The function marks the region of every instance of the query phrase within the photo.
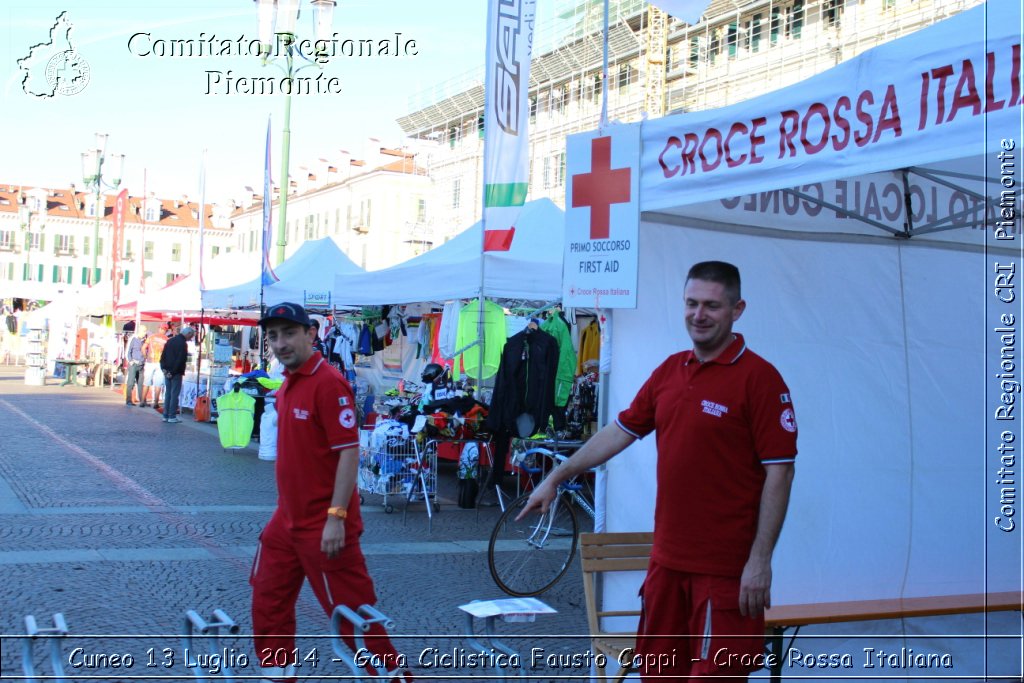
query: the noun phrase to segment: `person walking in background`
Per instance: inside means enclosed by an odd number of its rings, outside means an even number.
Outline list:
[[[126,355],[127,366],[126,371],[125,404],[128,408],[133,405],[133,393],[137,385],[138,401],[140,406],[145,405],[144,400],[143,370],[145,361],[145,356],[143,349],[147,330],[145,326],[140,324],[136,329],[134,335],[130,338]]]
[[[634,441],[656,431],[657,456],[653,546],[648,573],[640,592],[641,612],[635,651],[646,662],[671,662],[667,665],[649,665],[641,671],[644,681],[665,677],[684,680],[746,681],[764,647],[764,610],[770,606],[771,560],[788,505],[797,448],[797,425],[789,390],[776,368],[747,348],[744,338],[731,330],[747,306],[741,295],[739,270],[731,264],[711,260],[691,267],[684,286],[684,322],[694,348],[670,356],[655,370],[636,395],[631,405],[537,486],[518,518],[535,509],[547,511],[560,483],[610,459]]]
[[[187,342],[191,340],[195,334],[194,329],[186,325],[181,328],[178,334],[169,339],[164,347],[160,362],[165,379],[165,407],[163,417],[163,421],[170,423],[181,423],[178,416],[180,395],[182,387],[182,381],[187,366],[188,350]]]
[[[278,430],[276,470],[278,505],[261,535],[250,576],[254,641],[258,660],[271,663],[262,673],[264,680],[281,680],[291,676],[295,660],[296,602],[305,577],[328,617],[342,603],[353,610],[376,603],[374,584],[368,573],[359,541],[363,528],[356,482],[359,459],[359,442],[354,396],[349,382],[314,349],[312,320],[301,306],[292,302],[271,306],[260,323],[271,351],[285,368],[285,381],[277,393]],[[378,669],[397,670],[402,661],[380,624],[375,624],[364,637]],[[355,649],[352,624],[342,619],[342,637],[350,648]],[[411,680],[409,672],[396,673],[398,680]]]
[[[169,328],[147,336],[142,348],[145,359],[143,375],[145,393],[143,393],[143,399],[139,406],[146,406],[150,391],[152,391],[152,402],[153,408],[159,411],[161,390],[164,385],[165,379],[160,364],[162,353],[170,332]]]
[[[326,344],[320,337],[320,323],[316,318],[311,318],[311,326],[314,331],[314,335],[312,345],[314,349],[320,353],[325,358],[329,357]]]

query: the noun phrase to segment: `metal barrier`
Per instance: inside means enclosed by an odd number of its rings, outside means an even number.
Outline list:
[[[395,628],[395,622],[375,608],[369,605],[361,605],[356,612],[344,605],[337,605],[331,617],[331,646],[338,660],[347,665],[354,676],[370,675],[364,666],[381,663],[372,656],[363,656],[359,654],[372,651],[366,646],[364,636],[374,624],[380,624],[385,631]],[[341,637],[341,627],[343,620],[353,624],[353,636],[356,647],[353,653],[349,652]],[[395,669],[388,669],[386,660],[383,667],[374,666],[378,675],[374,680],[379,680],[382,675],[387,680],[395,678],[402,680],[402,670],[396,663]]]
[[[189,666],[193,676],[204,682],[207,678],[210,661],[217,661],[220,673],[215,677],[219,680],[233,681],[233,671],[223,655],[228,649],[222,646],[219,638],[223,628],[228,634],[237,635],[241,628],[222,609],[215,609],[207,622],[194,609],[186,612],[184,620],[185,633],[182,639],[185,656],[185,664],[189,664],[189,653],[193,653],[194,666]],[[193,636],[199,634],[205,650],[195,648],[193,644]]]
[[[34,664],[34,654],[35,645],[40,637],[45,637],[49,642],[50,665],[53,673],[52,677],[46,676],[47,680],[53,680],[59,683],[63,683],[65,674],[63,666],[62,641],[68,634],[68,629],[62,613],[55,613],[52,617],[54,626],[50,628],[40,629],[33,615],[26,615],[24,620],[27,637],[23,640],[22,649],[22,668],[27,681],[31,683],[35,683],[37,673]]]

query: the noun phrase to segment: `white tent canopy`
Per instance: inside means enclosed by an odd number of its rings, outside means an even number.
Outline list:
[[[138,310],[145,312],[197,312],[203,309],[199,273],[195,272],[163,288],[140,296],[137,304]],[[259,263],[252,255],[238,252],[231,252],[220,256],[203,265],[203,285],[208,289],[225,287],[243,281],[259,270]]]
[[[264,287],[264,303],[270,304],[282,301],[300,302],[309,307],[326,307],[334,303],[330,295],[335,283],[335,276],[346,277],[364,273],[363,269],[351,261],[330,236],[317,240],[307,241],[290,257],[274,269],[279,281]],[[208,308],[241,308],[259,306],[260,300],[259,254],[248,255],[255,263],[256,277],[243,283],[219,289],[209,288],[202,295],[203,304]]]
[[[356,276],[338,275],[334,285],[334,300],[355,305],[374,305],[446,300],[479,296],[481,291],[481,237],[482,223],[478,222],[449,241],[404,263],[383,270],[363,273]],[[564,217],[562,211],[547,198],[526,202],[516,226],[510,250],[503,252],[491,251],[484,254],[485,267],[483,295],[492,298],[517,298],[533,300],[553,300],[561,297],[562,247],[564,236]]]
[[[640,264],[637,308],[614,313],[614,341],[608,397],[611,416],[626,407],[645,378],[669,354],[689,347],[681,310],[685,271],[695,262],[717,258],[740,266],[748,308],[736,325],[751,349],[776,364],[790,386],[800,428],[797,474],[786,524],[774,560],[773,605],[1020,590],[1022,543],[1018,476],[1006,485],[999,441],[1021,442],[1020,415],[997,421],[997,409],[1020,398],[1019,293],[1001,273],[1021,268],[1021,152],[1020,3],[995,1],[863,54],[799,85],[720,110],[683,114],[642,123]],[[655,448],[653,437],[633,445],[608,465],[607,531],[628,531],[652,528]],[[916,627],[892,623],[873,629],[857,623],[846,632],[903,634],[883,647],[960,652],[955,669],[940,674],[982,677],[984,642],[909,640]],[[1019,634],[1018,614],[924,625],[920,634],[993,632],[1006,627]],[[1020,673],[1010,640],[988,644],[990,673]],[[605,586],[607,598],[620,605],[636,602],[636,583],[614,581]],[[853,641],[858,669],[828,675],[878,675],[861,669],[864,641]]]

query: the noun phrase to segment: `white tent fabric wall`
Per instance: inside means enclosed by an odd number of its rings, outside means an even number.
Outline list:
[[[867,53],[794,87],[716,112],[696,112],[643,123],[639,308],[615,311],[615,348],[608,392],[612,416],[625,407],[653,368],[668,354],[690,346],[682,321],[683,278],[690,264],[707,259],[724,259],[740,266],[748,308],[737,325],[752,350],[776,364],[790,385],[800,427],[797,473],[790,510],[774,561],[773,604],[788,604],[1022,590],[1022,527],[1005,534],[992,521],[1001,511],[995,447],[1004,428],[1020,443],[1020,417],[1001,423],[992,419],[1000,395],[999,313],[1012,313],[1019,331],[1022,300],[1000,303],[994,291],[996,263],[1021,265],[1021,231],[1020,3],[990,3]],[[979,681],[982,674],[1013,676],[1021,674],[1021,618],[1015,613],[820,626],[805,632],[836,636],[836,641],[798,640],[805,651],[854,653],[855,668],[825,671],[786,669],[790,675],[956,675]],[[903,119],[902,133],[838,153],[788,155],[779,139],[780,114],[870,91],[877,96],[893,87]],[[680,157],[661,167],[659,153],[681,151],[664,140],[717,128],[724,137],[733,122],[754,122],[762,115],[764,164],[699,173],[700,159],[686,178],[667,174]],[[648,530],[653,525],[655,441],[647,438],[608,463],[608,531]],[[930,672],[866,668],[864,647],[953,654],[954,668]],[[956,75],[945,84],[948,120],[938,121],[935,89],[929,90],[927,116],[919,116],[921,75],[948,63]],[[998,156],[1003,138],[1015,141],[1010,168],[1010,240],[995,240],[1004,206],[999,180],[1008,175]],[[609,580],[604,591],[611,608],[636,605],[640,578]],[[798,196],[817,197],[874,221],[873,227]],[[908,221],[915,230],[927,225],[958,229],[896,238]],[[1015,379],[1021,379],[1017,334],[1010,344]],[[954,636],[1014,634],[999,641]],[[907,222],[904,194],[909,187],[913,208]],[[927,177],[934,169],[962,174]],[[846,635],[871,635],[871,643]]]
[[[336,275],[347,276],[365,272],[350,259],[331,236],[319,239],[307,241],[291,256],[274,269],[279,281],[264,287],[264,303],[268,305],[284,301],[300,302],[308,306],[329,306],[333,301],[329,295],[334,285]],[[209,287],[203,292],[202,301],[207,308],[244,308],[258,306],[260,302],[260,285],[261,281],[259,253],[246,254],[252,261],[254,275],[239,284],[219,288]]]
[[[396,266],[351,277],[338,275],[334,288],[334,300],[353,305],[376,305],[448,300],[477,297],[480,292],[481,226],[478,222],[457,235],[448,242]],[[508,252],[487,252],[485,256],[484,296],[494,298],[514,298],[545,301],[561,298],[562,263],[564,232],[564,213],[548,198],[526,202],[518,220],[511,248]]]
[[[611,405],[624,408],[661,358],[689,346],[680,311],[685,264],[724,257],[741,268],[748,308],[736,327],[753,350],[775,363],[791,388],[800,428],[800,452],[789,514],[775,555],[773,601],[778,604],[939,595],[1019,588],[1020,545],[996,537],[985,508],[992,495],[989,464],[978,446],[989,411],[984,402],[984,303],[988,288],[963,286],[997,257],[914,244],[798,241],[646,223],[642,227],[639,308],[615,312],[617,354],[612,365]],[[648,437],[608,463],[608,531],[622,531],[652,528],[655,443]],[[920,633],[980,633],[981,617],[976,615],[944,622],[915,620]],[[606,595],[621,607],[635,604],[640,577],[609,582]],[[838,629],[839,633],[898,634],[903,626],[879,622]],[[1019,614],[1003,614],[989,622],[991,632],[1020,633]],[[977,647],[959,649],[958,671],[979,672]],[[862,653],[862,644],[844,641],[830,644],[842,652]],[[927,651],[923,641],[913,642],[917,652]],[[835,635],[837,628],[816,630]]]

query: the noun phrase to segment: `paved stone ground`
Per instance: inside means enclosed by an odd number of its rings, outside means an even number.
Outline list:
[[[25,385],[21,368],[0,367],[0,673],[4,678],[21,675],[23,616],[32,613],[44,627],[54,612],[64,613],[71,635],[61,644],[66,670],[78,680],[187,679],[181,635],[185,611],[193,609],[205,617],[220,607],[238,622],[242,633],[220,643],[235,662],[237,678],[257,675],[250,634],[248,574],[258,534],[273,509],[276,495],[272,463],[258,460],[255,446],[232,453],[220,449],[214,426],[190,421],[169,426],[152,409],[126,408],[120,395],[106,389]],[[379,597],[378,607],[398,623],[394,633],[398,648],[409,655],[411,667],[424,679],[485,680],[481,669],[430,667],[418,659],[466,647],[464,618],[457,606],[475,599],[504,597],[494,585],[487,570],[486,545],[499,509],[462,510],[456,507],[454,464],[441,464],[438,513],[429,532],[424,505],[413,505],[404,520],[399,500],[395,514],[385,514],[379,496],[366,496],[363,546]],[[528,624],[502,624],[501,631],[517,649],[544,648],[546,654],[578,655],[587,651],[586,623],[578,564],[543,599],[559,612]],[[300,651],[311,658],[301,675],[314,679],[348,674],[340,663],[332,662],[326,619],[308,588],[304,590],[297,608]],[[589,667],[528,669],[524,672],[538,680],[566,680],[585,677]],[[116,668],[101,655],[131,654],[133,665]],[[44,665],[46,643],[38,644],[35,661],[41,675],[50,673]],[[83,664],[74,670],[68,660]]]

